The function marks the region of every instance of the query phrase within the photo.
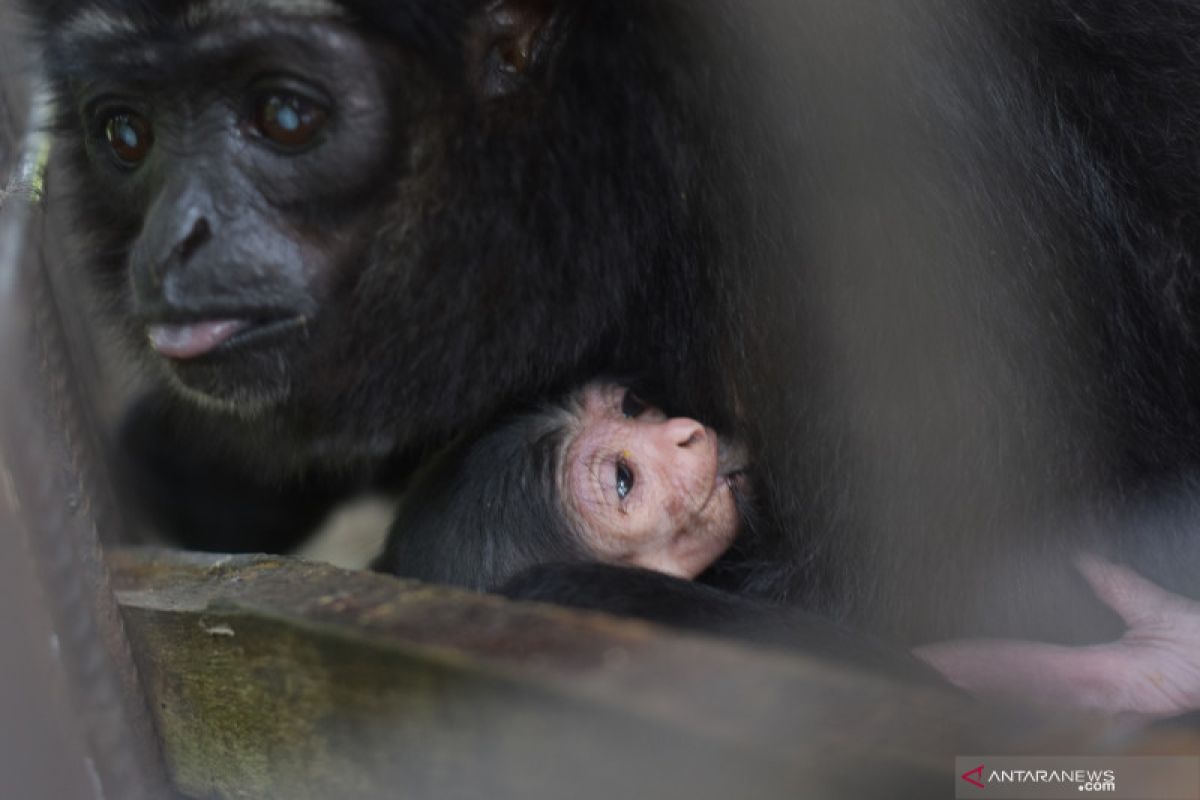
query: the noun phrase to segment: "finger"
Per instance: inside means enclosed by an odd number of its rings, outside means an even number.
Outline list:
[[[1185,599],[1161,588],[1129,568],[1090,554],[1084,554],[1077,557],[1075,561],[1077,567],[1098,597],[1102,601],[1121,617],[1130,628],[1161,616],[1189,604]]]
[[[954,640],[913,648],[914,655],[929,664],[953,684],[974,696],[1011,699],[1023,702],[1082,708],[1099,708],[1113,712],[1126,710],[1120,688],[1120,679],[1124,672],[1120,665],[1124,652],[1118,645],[1071,647],[1020,640]]]

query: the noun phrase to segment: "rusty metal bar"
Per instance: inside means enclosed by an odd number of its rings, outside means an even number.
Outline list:
[[[96,449],[86,396],[81,391],[45,260],[46,218],[44,207],[49,140],[45,132],[47,111],[30,88],[36,73],[24,59],[16,16],[10,9],[0,5],[0,79],[6,104],[26,98],[27,109],[7,108],[4,116],[8,145],[0,153],[17,154],[16,169],[6,173],[0,203],[0,421],[0,516],[5,564],[33,567],[25,582],[7,587],[22,592],[21,606],[31,611],[20,623],[42,652],[21,652],[24,664],[9,658],[2,664],[6,679],[21,683],[24,669],[38,671],[29,689],[45,694],[44,703],[25,704],[46,711],[39,719],[6,718],[3,724],[11,734],[18,725],[41,726],[62,751],[62,786],[37,785],[47,774],[31,771],[20,796],[119,798],[123,800],[170,797],[154,732],[100,551],[100,527],[118,525]],[[70,781],[71,774],[86,776],[86,782]],[[23,125],[25,134],[18,139],[16,125]]]

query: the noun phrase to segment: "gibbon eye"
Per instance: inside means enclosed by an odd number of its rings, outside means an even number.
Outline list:
[[[634,485],[635,479],[633,472],[624,460],[617,460],[615,470],[615,489],[619,499],[623,500],[628,496]]]
[[[124,166],[135,166],[145,159],[153,142],[152,130],[148,120],[135,112],[122,110],[109,115],[105,122],[104,130],[106,139],[116,159]]]
[[[648,404],[639,397],[632,390],[627,390],[622,398],[621,411],[622,415],[627,418],[635,418],[639,416],[647,410]]]
[[[294,93],[276,92],[261,96],[256,105],[254,124],[259,133],[276,144],[288,149],[298,149],[309,145],[322,127],[327,117],[327,111],[316,103]]]

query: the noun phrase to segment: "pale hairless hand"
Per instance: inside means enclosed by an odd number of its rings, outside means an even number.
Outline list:
[[[1099,598],[1122,618],[1128,627],[1122,638],[1106,644],[1072,647],[1023,640],[973,639],[947,641],[915,648],[914,652],[954,684],[977,697],[994,697],[1155,718],[1200,710],[1200,604],[1166,591],[1129,569],[1088,555],[1077,560],[1077,566]]]

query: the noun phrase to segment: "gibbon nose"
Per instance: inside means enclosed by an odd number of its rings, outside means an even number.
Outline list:
[[[672,418],[663,423],[664,428],[663,435],[676,446],[682,448],[690,448],[702,443],[707,439],[707,434],[703,425],[694,420],[686,418]]]
[[[659,423],[654,440],[659,457],[674,465],[677,479],[686,483],[704,481],[715,468],[716,449],[706,428],[695,420],[684,418],[675,418]]]

